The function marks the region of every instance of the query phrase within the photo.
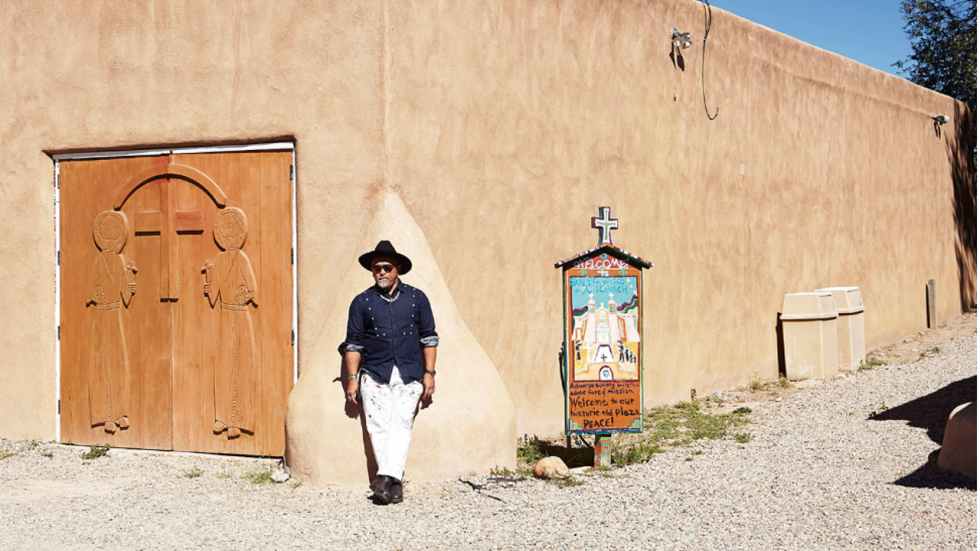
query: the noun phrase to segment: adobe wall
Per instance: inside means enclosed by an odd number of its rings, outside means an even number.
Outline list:
[[[860,285],[867,308],[867,344],[870,349],[926,328],[925,284],[932,277],[938,281],[940,318],[961,312],[951,164],[947,154],[958,120],[943,127],[943,138],[936,137],[931,119],[936,113],[957,114],[953,100],[716,9],[707,46],[704,82],[711,122],[702,97],[701,64],[704,12],[700,2],[682,0],[663,2],[391,2],[387,43],[391,87],[386,130],[390,177],[427,235],[463,316],[499,370],[518,408],[518,434],[561,431],[562,399],[556,361],[562,338],[560,275],[552,263],[595,245],[598,234],[588,226],[599,205],[609,205],[621,224],[613,242],[657,264],[645,273],[645,393],[648,406],[747,383],[754,377],[777,377],[776,322],[784,294],[840,285]],[[683,52],[683,69],[670,58],[670,28],[691,32],[694,46]],[[976,226],[975,209],[964,225]]]
[[[925,283],[932,277],[938,281],[940,318],[975,300],[975,257],[960,251],[966,282],[961,286],[957,239],[975,229],[975,203],[954,182],[970,172],[956,146],[958,118],[935,135],[930,116],[958,112],[953,100],[715,9],[706,58],[705,90],[714,121],[707,120],[701,89],[702,5],[690,0],[635,2],[310,2],[285,0],[240,3],[64,1],[39,4],[22,0],[0,4],[0,61],[0,155],[6,166],[1,173],[0,313],[0,436],[54,437],[54,247],[52,164],[47,152],[295,138],[298,158],[300,366],[332,320],[323,319],[357,254],[362,233],[388,182],[424,233],[464,322],[498,370],[516,407],[518,435],[561,431],[562,397],[556,366],[561,337],[560,275],[552,263],[596,244],[589,220],[599,205],[610,205],[623,228],[613,233],[615,243],[656,263],[646,274],[646,405],[651,406],[777,374],[775,324],[783,294],[834,285],[860,285],[867,305],[868,347],[880,345],[925,327]],[[670,58],[670,27],[692,32],[695,45],[683,53],[683,70]],[[439,365],[439,370],[466,369],[466,365]]]
[[[0,176],[3,201],[0,205],[0,301],[4,306],[0,319],[0,436],[51,438],[55,436],[53,164],[45,152],[256,141],[293,137],[297,141],[301,318],[307,345],[319,332],[322,314],[333,299],[329,285],[344,272],[332,268],[351,255],[344,244],[356,238],[360,217],[346,216],[378,191],[383,180],[381,47],[382,5],[378,2],[326,2],[294,0],[259,2],[136,2],[73,0],[41,3],[19,0],[0,3],[0,89],[0,156],[6,165]]]

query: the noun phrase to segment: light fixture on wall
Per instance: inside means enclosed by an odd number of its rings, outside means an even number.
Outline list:
[[[933,119],[936,125],[940,126],[945,124],[950,121],[950,117],[942,114],[943,113],[938,113]]]
[[[673,28],[671,38],[672,36],[672,47],[680,49],[686,49],[691,47],[692,43],[690,40],[690,33],[688,32],[681,33],[675,28]]]

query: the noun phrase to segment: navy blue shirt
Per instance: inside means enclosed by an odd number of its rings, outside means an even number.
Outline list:
[[[438,337],[429,301],[423,292],[399,280],[397,288],[390,294],[374,286],[357,295],[350,305],[346,341],[340,345],[340,352],[355,351],[361,354],[361,368],[365,370],[378,382],[385,383],[390,381],[393,366],[397,366],[405,383],[423,380],[424,374],[424,364],[422,348],[438,346]]]

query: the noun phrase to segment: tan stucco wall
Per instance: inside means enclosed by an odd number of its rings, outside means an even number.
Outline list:
[[[494,366],[462,318],[423,233],[396,193],[386,189],[372,209],[371,219],[360,240],[360,251],[370,251],[383,239],[394,242],[398,251],[412,259],[414,267],[404,278],[404,282],[423,290],[430,301],[440,339],[437,349],[436,386],[431,401],[423,401],[416,417],[405,474],[412,481],[436,480],[489,473],[494,467],[515,469],[517,443],[514,403]],[[377,469],[359,407],[344,401],[348,371],[337,350],[346,335],[346,318],[352,301],[373,283],[371,274],[355,262],[349,265],[325,318],[339,322],[325,323],[304,364],[303,373],[290,395],[286,418],[286,461],[292,476],[319,484],[363,485],[369,483]]]
[[[424,235],[464,322],[498,370],[516,407],[518,434],[551,433],[561,430],[562,398],[556,365],[561,339],[560,275],[551,263],[595,244],[589,221],[599,205],[610,205],[622,224],[613,241],[657,264],[646,273],[646,404],[654,404],[777,375],[775,324],[784,293],[858,284],[867,306],[867,343],[871,348],[925,327],[925,281],[937,278],[941,319],[962,308],[954,210],[973,195],[954,195],[950,151],[959,117],[934,136],[931,115],[958,113],[953,100],[714,9],[705,78],[708,107],[721,109],[716,121],[708,121],[701,98],[700,41],[684,53],[684,71],[670,60],[670,27],[703,34],[702,5],[686,0],[655,2],[299,2],[35,2],[16,0],[0,4],[0,156],[6,165],[1,174],[0,313],[0,436],[54,437],[53,165],[44,152],[296,138],[298,156],[300,347],[301,367],[330,320],[324,319],[355,256],[386,182],[397,192]],[[967,302],[975,301],[975,259],[967,260]],[[961,225],[975,229],[975,209]]]
[[[4,237],[0,241],[0,301],[4,306],[0,319],[0,411],[0,436],[55,437],[53,164],[45,152],[209,143],[229,143],[291,137],[297,141],[299,226],[301,316],[307,344],[316,333],[326,307],[333,299],[329,285],[341,274],[340,259],[351,257],[346,243],[355,238],[361,218],[344,216],[344,205],[361,205],[383,180],[381,47],[382,5],[378,2],[328,2],[279,0],[264,2],[132,2],[83,0],[39,3],[28,0],[0,1],[0,127],[0,155],[6,167],[0,173],[0,225]]]
[[[941,318],[960,311],[948,141],[936,138],[930,116],[957,111],[951,99],[715,9],[706,58],[705,85],[709,110],[721,109],[716,121],[707,120],[701,89],[702,3],[681,0],[664,2],[392,2],[389,28],[390,116],[386,119],[391,177],[428,237],[462,314],[501,373],[518,408],[518,431],[530,433],[561,431],[561,394],[556,359],[562,338],[560,275],[549,264],[595,245],[597,237],[589,222],[607,204],[621,223],[613,242],[657,264],[645,274],[645,388],[647,405],[688,398],[693,387],[700,394],[777,374],[776,317],[785,294],[838,285],[859,285],[867,305],[867,345],[875,347],[926,327],[925,282],[938,279]],[[684,51],[685,70],[675,68],[669,56],[671,27],[691,32],[696,46]]]

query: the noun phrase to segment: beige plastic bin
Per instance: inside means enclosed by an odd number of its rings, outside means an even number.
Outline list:
[[[785,357],[786,375],[789,380],[798,380],[833,377],[838,373],[836,321],[838,317],[830,292],[785,294],[781,317]]]
[[[831,292],[835,309],[838,314],[837,323],[838,366],[840,371],[856,371],[866,355],[865,344],[864,307],[859,287],[832,287],[819,289],[815,292]]]

